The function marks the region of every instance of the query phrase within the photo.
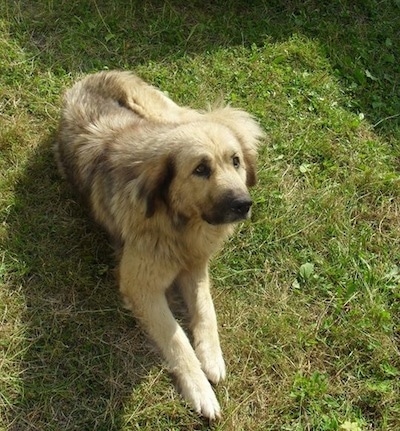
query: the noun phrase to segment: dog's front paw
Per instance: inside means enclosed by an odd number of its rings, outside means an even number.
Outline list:
[[[180,389],[180,391],[185,400],[192,405],[195,411],[204,417],[210,420],[220,419],[221,414],[220,407],[215,394],[210,384],[205,375],[202,372],[194,376],[179,376],[178,382]]]
[[[201,366],[208,379],[213,383],[216,384],[225,379],[226,373],[226,368],[221,349],[219,346],[210,346],[205,343],[200,343],[195,350],[198,358],[201,364]]]

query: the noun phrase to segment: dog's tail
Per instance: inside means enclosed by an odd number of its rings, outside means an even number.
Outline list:
[[[75,125],[75,128],[84,128],[91,124],[96,124],[101,117],[108,117],[121,114],[121,109],[126,106],[126,84],[123,77],[128,75],[131,79],[136,77],[126,72],[109,72],[104,71],[88,76],[77,83],[65,93],[63,102],[62,117],[67,122]]]

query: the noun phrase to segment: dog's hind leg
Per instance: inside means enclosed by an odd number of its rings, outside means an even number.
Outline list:
[[[177,280],[191,317],[191,327],[193,334],[195,352],[200,361],[203,370],[211,382],[216,383],[225,378],[226,371],[219,340],[216,315],[210,291],[210,285],[207,265],[191,272],[182,272],[179,276]]]
[[[157,344],[167,362],[169,369],[177,378],[178,385],[183,396],[194,408],[199,413],[211,420],[218,418],[220,414],[220,407],[214,392],[186,335],[181,327],[175,319],[169,307],[165,294],[166,289],[173,281],[175,274],[170,270],[161,271],[160,265],[156,265],[138,254],[124,250],[120,265],[120,288],[122,293],[128,300],[134,313],[150,336]]]

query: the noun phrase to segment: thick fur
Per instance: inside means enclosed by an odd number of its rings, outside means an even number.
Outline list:
[[[197,412],[210,419],[220,417],[220,407],[209,381],[216,384],[226,376],[217,328],[217,321],[211,296],[208,269],[209,259],[233,230],[235,222],[249,217],[251,202],[248,187],[255,184],[257,147],[263,134],[257,122],[245,111],[227,107],[202,112],[179,106],[158,90],[131,73],[112,71],[91,75],[76,83],[65,95],[55,152],[59,170],[88,205],[95,220],[101,224],[120,247],[119,278],[120,290],[127,304],[159,347],[170,369],[176,376],[182,395]],[[166,297],[166,290],[173,285],[179,286],[190,313],[193,346],[171,312]]]

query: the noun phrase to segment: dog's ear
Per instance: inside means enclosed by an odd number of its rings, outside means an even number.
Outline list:
[[[149,218],[153,216],[159,205],[164,205],[168,206],[168,195],[169,187],[175,175],[175,165],[173,157],[170,155],[159,157],[143,162],[138,189],[138,196],[145,201],[146,207],[145,215]]]
[[[257,121],[248,113],[242,110],[227,106],[222,108],[218,108],[205,113],[205,116],[228,127],[232,131],[239,141],[242,148],[247,174],[246,182],[249,187],[256,185],[257,176],[256,174],[257,150],[261,139],[266,136]]]
[[[243,153],[246,169],[246,185],[249,187],[255,186],[257,182],[257,175],[256,171],[257,167],[257,155],[243,149]]]

